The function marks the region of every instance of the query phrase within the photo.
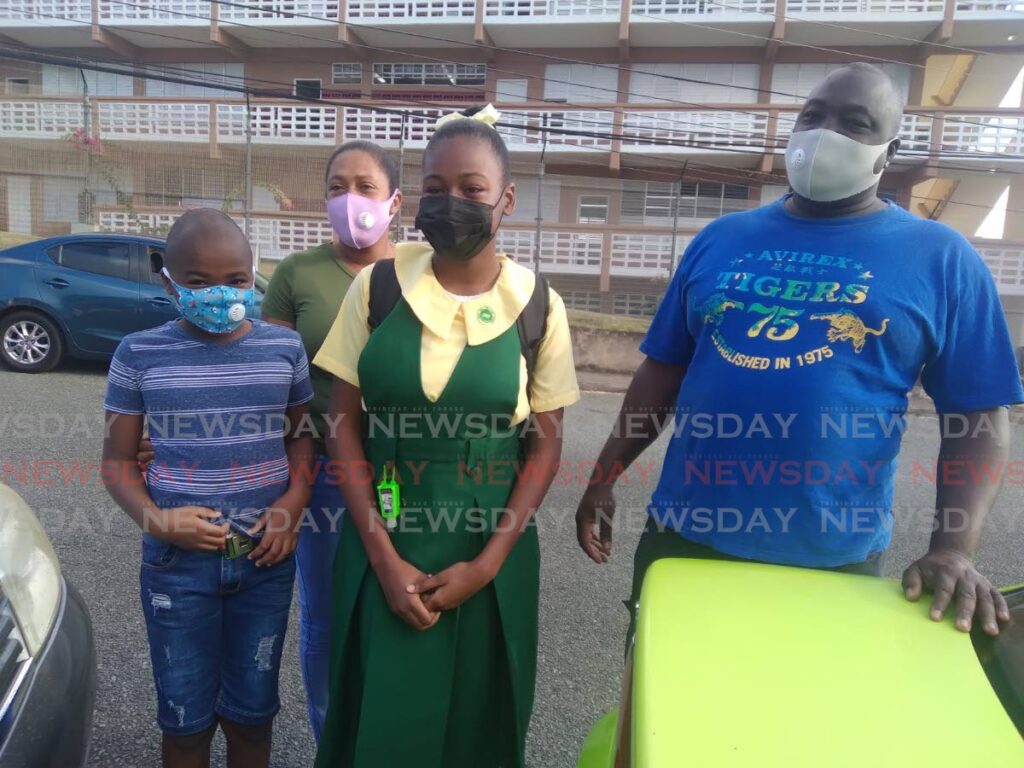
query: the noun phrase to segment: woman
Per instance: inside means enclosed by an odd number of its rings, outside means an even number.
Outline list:
[[[393,158],[371,142],[351,141],[338,147],[328,161],[325,176],[327,214],[337,236],[333,242],[287,256],[275,269],[262,304],[262,319],[297,330],[311,359],[320,348],[356,275],[366,266],[395,254],[387,228],[400,209],[399,168]],[[332,564],[341,529],[342,500],[338,487],[338,472],[331,471],[323,442],[331,433],[331,422],[325,420],[333,377],[313,365],[310,370],[315,395],[310,407],[315,436],[317,459],[309,516],[304,522],[296,552],[300,601],[300,656],[310,722],[315,737],[318,741],[327,707]]]
[[[490,768],[522,766],[536,672],[539,548],[532,517],[545,496],[560,460],[562,409],[579,399],[564,304],[534,274],[497,253],[494,238],[502,218],[516,206],[507,148],[492,126],[477,119],[444,120],[424,151],[422,197],[416,223],[431,245],[406,245],[393,262],[384,262],[358,275],[315,362],[335,375],[329,414],[340,426],[327,445],[333,457],[352,470],[342,489],[349,509],[335,566],[335,605],[330,706],[317,759],[318,768]],[[539,305],[536,296],[543,298],[542,333],[530,339],[523,318]],[[379,305],[389,274],[400,291],[383,313]]]

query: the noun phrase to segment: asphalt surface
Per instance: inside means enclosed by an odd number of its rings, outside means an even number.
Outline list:
[[[155,700],[138,590],[140,534],[109,499],[93,471],[91,479],[64,481],[59,470],[39,462],[56,461],[63,467],[98,460],[102,430],[101,404],[105,381],[105,366],[78,364],[39,377],[0,371],[0,466],[29,467],[28,477],[5,477],[34,508],[52,538],[67,577],[78,586],[91,610],[98,650],[98,691],[91,762],[96,768],[157,766],[159,734],[154,721]],[[643,510],[662,462],[664,439],[641,458],[639,468],[619,482],[619,512],[613,561],[601,568],[588,562],[576,546],[572,518],[588,468],[609,429],[621,396],[589,394],[567,414],[564,458],[579,476],[566,472],[557,481],[540,516],[543,556],[538,685],[528,751],[530,768],[566,768],[575,764],[577,751],[593,721],[617,703],[626,613],[621,601],[628,595],[632,552],[644,519]],[[888,573],[896,575],[926,548],[935,488],[921,476],[914,478],[913,462],[934,463],[938,442],[938,422],[933,418],[915,417],[904,439],[897,495],[897,532],[887,563]],[[978,564],[997,584],[1024,582],[1024,529],[1019,512],[1024,504],[1024,483],[1010,482],[1003,490],[985,533]],[[284,768],[310,767],[315,753],[307,721],[296,651],[296,623],[291,622],[282,669],[282,710],[276,725],[274,765]],[[1024,427],[1016,426],[1012,459],[1024,460]]]

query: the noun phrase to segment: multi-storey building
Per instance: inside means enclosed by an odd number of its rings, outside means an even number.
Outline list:
[[[322,165],[332,146],[353,138],[372,139],[403,155],[404,233],[409,237],[417,200],[419,156],[438,113],[490,101],[504,113],[501,129],[512,151],[519,193],[519,210],[503,227],[500,245],[521,261],[539,264],[572,307],[632,314],[650,313],[675,260],[693,234],[714,216],[773,200],[786,190],[781,152],[800,101],[830,69],[856,59],[880,64],[901,87],[907,103],[900,160],[885,175],[882,188],[917,215],[946,222],[974,240],[996,277],[1018,344],[1024,336],[1024,127],[1019,75],[1024,64],[1024,6],[1016,0],[491,0],[7,0],[0,9],[0,175],[0,228],[45,235],[88,226],[114,230],[165,227],[185,206],[224,205],[246,220],[262,259],[275,259],[330,236],[322,210]],[[248,106],[239,86],[252,88]]]

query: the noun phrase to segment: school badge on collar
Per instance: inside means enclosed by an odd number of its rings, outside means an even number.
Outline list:
[[[477,319],[480,323],[487,324],[493,323],[495,319],[495,313],[490,307],[484,306],[477,311]]]

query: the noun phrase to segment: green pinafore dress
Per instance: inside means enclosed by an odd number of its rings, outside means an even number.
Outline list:
[[[539,546],[535,524],[525,530],[494,581],[458,608],[444,613],[436,625],[425,632],[416,631],[391,612],[355,527],[345,523],[335,562],[330,703],[316,761],[317,768],[523,768],[526,733],[533,704],[538,634]],[[366,454],[379,481],[389,462],[395,467],[401,491],[399,527],[390,534],[398,555],[426,573],[436,573],[460,561],[470,561],[481,552],[511,493],[521,460],[520,440],[509,427],[519,398],[521,346],[516,325],[486,344],[466,346],[441,396],[433,403],[424,395],[421,380],[421,323],[403,298],[371,335],[358,363],[367,419]]]

